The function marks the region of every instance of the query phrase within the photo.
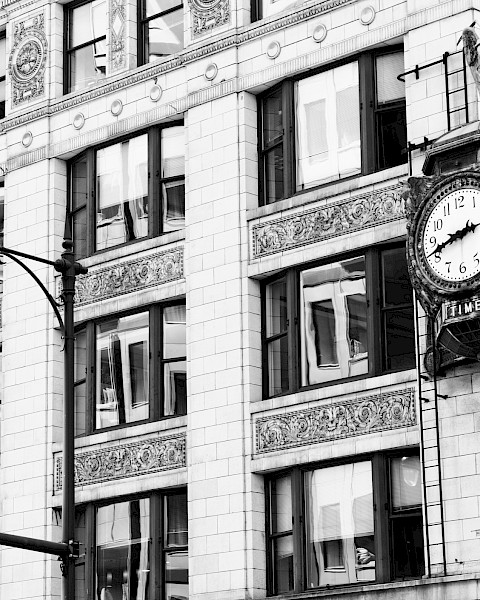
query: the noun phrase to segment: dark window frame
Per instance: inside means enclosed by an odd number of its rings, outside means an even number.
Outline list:
[[[362,248],[346,253],[329,257],[320,261],[295,266],[262,280],[261,285],[261,327],[262,349],[262,382],[264,398],[286,395],[300,391],[318,388],[404,370],[409,367],[389,369],[386,365],[386,345],[384,319],[385,312],[413,307],[409,303],[396,305],[392,308],[384,306],[384,279],[382,271],[382,258],[387,251],[404,248],[404,242],[394,242],[366,248]],[[300,314],[302,310],[300,298],[300,275],[302,271],[359,256],[365,256],[365,265],[367,312],[367,321],[369,325],[369,332],[367,344],[368,356],[368,371],[364,374],[307,385],[302,385],[301,378],[300,341],[301,337],[300,324]],[[285,278],[287,287],[286,297],[287,307],[287,331],[267,337],[267,286]],[[280,337],[287,337],[288,357],[288,390],[275,394],[270,394],[268,345]]]
[[[107,30],[104,36],[97,37],[76,46],[71,46],[70,42],[71,38],[71,32],[72,16],[73,10],[87,4],[91,4],[94,0],[75,0],[64,6],[64,43],[63,66],[63,78],[64,94],[72,93],[71,86],[71,80],[70,57],[72,53],[81,49],[105,40],[105,45],[107,38]]]
[[[4,119],[5,117],[6,103],[6,87],[5,90],[5,97],[3,101],[0,101],[0,119]],[[4,31],[0,31],[0,39],[4,39],[6,44],[6,30],[2,30]],[[4,82],[6,86],[6,75],[2,75],[4,76],[0,76],[0,83]],[[7,60],[6,51],[5,53],[4,59],[5,63],[5,69],[7,69],[6,60]],[[7,49],[5,44],[5,52]]]
[[[306,564],[306,522],[308,517],[305,506],[304,481],[305,473],[315,470],[366,461],[370,461],[372,466],[373,517],[374,522],[376,575],[376,581],[334,585],[328,584],[313,589],[319,590],[340,587],[355,587],[363,585],[417,579],[417,577],[395,577],[392,550],[393,543],[392,520],[396,518],[413,517],[423,519],[421,504],[395,512],[392,507],[391,466],[393,459],[403,457],[419,457],[418,448],[409,447],[398,449],[368,453],[288,468],[266,476],[264,481],[266,546],[267,562],[267,596],[273,596],[287,592],[277,592],[273,564],[273,542],[280,537],[292,534],[293,558],[293,589],[287,593],[293,594],[307,591]],[[292,529],[288,531],[272,534],[271,512],[272,502],[272,482],[284,476],[291,476]]]
[[[102,318],[91,320],[76,327],[76,332],[85,331],[86,337],[86,354],[85,377],[74,380],[74,387],[85,385],[85,432],[80,433],[75,436],[82,437],[96,433],[135,426],[150,422],[183,416],[187,414],[188,400],[188,390],[186,390],[187,406],[184,412],[172,415],[164,415],[164,384],[165,386],[164,367],[165,363],[186,361],[186,357],[164,358],[163,353],[163,321],[164,309],[177,306],[185,306],[185,301],[172,301],[146,307],[139,309],[110,314]],[[96,343],[96,329],[98,325],[116,318],[142,314],[148,313],[149,339],[149,383],[148,387],[149,409],[149,418],[96,428],[97,379],[98,375],[96,369],[97,352]]]
[[[140,66],[149,63],[148,40],[148,34],[147,30],[149,22],[160,17],[162,17],[183,8],[183,0],[174,6],[154,14],[148,17],[146,15],[146,0],[140,0],[137,4],[137,65]],[[163,55],[167,57],[172,55]]]
[[[381,115],[395,110],[406,116],[406,99],[379,104],[377,98],[375,61],[378,56],[403,52],[403,44],[362,53],[353,58],[341,60],[294,78],[287,79],[276,85],[258,97],[257,106],[258,149],[259,165],[259,205],[271,204],[311,190],[334,184],[340,180],[347,180],[385,169],[390,167],[380,165],[380,132],[379,121]],[[357,175],[341,177],[297,191],[296,186],[296,137],[295,132],[296,124],[294,87],[296,82],[353,62],[358,62],[359,76],[359,104],[361,160],[361,172]],[[267,196],[268,187],[265,157],[275,147],[281,147],[283,151],[283,196],[269,202]],[[281,95],[283,135],[279,136],[273,144],[264,143],[265,134],[264,125],[264,107],[266,99],[280,91]],[[403,161],[397,164],[407,164],[407,153],[405,148]]]
[[[96,550],[97,546],[96,533],[96,509],[118,503],[149,499],[150,510],[149,519],[149,558],[150,574],[148,586],[149,597],[161,599],[166,598],[165,591],[165,553],[171,549],[188,551],[188,545],[178,546],[167,546],[166,515],[166,498],[182,494],[187,498],[187,487],[182,487],[166,489],[145,494],[133,494],[82,504],[76,505],[76,520],[82,512],[85,516],[85,523],[86,539],[85,546],[80,545],[80,556],[76,561],[76,566],[85,566],[85,574],[86,600],[94,600],[96,596]],[[188,511],[187,513],[187,527],[188,525]]]
[[[162,195],[162,185],[177,181],[185,180],[185,174],[171,177],[162,177],[161,137],[163,131],[175,127],[184,127],[183,120],[166,123],[160,126],[156,125],[116,139],[90,148],[71,159],[68,163],[67,192],[68,196],[67,212],[74,238],[74,250],[76,258],[80,259],[138,242],[139,240],[156,237],[170,232],[163,232]],[[148,218],[148,236],[130,240],[98,250],[96,248],[96,237],[97,233],[96,220],[97,199],[96,182],[96,151],[145,135],[148,135],[148,201],[149,205]],[[74,166],[84,160],[86,164],[86,187],[84,201],[73,209],[72,195],[73,191],[72,174]],[[75,248],[74,219],[82,211],[86,211],[86,253],[78,253]]]

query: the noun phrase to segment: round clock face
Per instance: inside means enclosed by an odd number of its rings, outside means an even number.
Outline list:
[[[480,189],[466,187],[449,193],[436,203],[426,219],[421,242],[425,260],[431,271],[438,277],[448,282],[463,282],[480,273]]]

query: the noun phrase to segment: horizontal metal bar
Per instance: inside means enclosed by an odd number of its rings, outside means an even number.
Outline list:
[[[11,534],[0,533],[0,545],[8,546],[18,548],[39,552],[56,555],[56,556],[65,557],[70,555],[70,549],[68,544],[55,542]]]

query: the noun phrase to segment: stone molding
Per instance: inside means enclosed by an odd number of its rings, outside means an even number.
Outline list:
[[[164,251],[110,266],[98,268],[92,267],[86,275],[79,275],[76,281],[75,298],[75,306],[77,307],[121,295],[145,289],[183,278],[183,267],[184,249],[182,245],[173,249]]]
[[[126,444],[116,444],[93,450],[75,452],[74,467],[74,476],[75,486],[83,486],[169,470],[181,468],[186,466],[186,433],[160,437],[154,437]],[[57,492],[62,489],[62,453],[60,452],[54,455],[54,488]]]
[[[351,401],[346,401],[317,407],[261,417],[254,421],[255,437],[255,454],[260,454],[378,432],[416,425],[415,391],[413,387],[404,390],[362,397]]]
[[[400,183],[391,186],[367,192],[339,202],[330,203],[307,211],[290,214],[280,218],[251,226],[252,242],[252,259],[256,259],[264,256],[323,241],[327,239],[403,218],[405,214],[404,200],[400,197],[404,188]]]
[[[33,16],[13,24],[13,43],[8,64],[11,86],[11,99],[12,107],[16,107],[23,103],[38,99],[45,95],[45,74],[48,48],[48,44],[45,32],[45,16],[43,11]]]
[[[108,51],[109,63],[109,73],[113,74],[125,69],[127,65],[126,54],[126,0],[109,0],[109,29],[110,43]]]
[[[188,0],[192,26],[193,37],[197,37],[223,25],[227,25],[230,21],[231,9],[229,0]]]

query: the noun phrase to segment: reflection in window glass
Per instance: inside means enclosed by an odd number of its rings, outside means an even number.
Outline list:
[[[149,499],[141,499],[128,502],[120,502],[97,508],[96,523],[96,593],[98,598],[111,598],[115,599],[144,600],[147,596],[148,575],[150,571],[149,560]]]
[[[98,150],[96,167],[97,179],[97,213],[96,226],[97,230],[96,243],[97,251],[129,241],[148,236],[148,136],[145,134],[120,143]]]
[[[296,82],[295,87],[296,140],[297,168],[297,191],[317,185],[324,182],[342,177],[361,173],[360,122],[358,63],[353,62]]]
[[[187,501],[186,494],[182,493],[181,494],[169,495],[165,496],[165,535],[166,541],[165,564],[166,598],[173,600],[176,598],[188,598],[188,552],[187,548],[188,540]]]
[[[366,284],[364,256],[306,270],[301,273],[301,300],[303,308],[301,322],[301,339],[302,385],[310,385],[362,374],[368,373]]]
[[[97,325],[96,348],[97,357],[96,364],[97,381],[96,402],[96,428],[100,428],[147,419],[149,415],[148,392],[149,369],[148,358],[149,354],[148,337],[148,314],[146,312],[104,322]]]
[[[163,356],[164,378],[164,415],[169,416],[186,414],[187,407],[186,372],[186,305],[176,305],[165,308],[163,314]]]
[[[69,85],[67,91],[74,91],[95,83],[106,76],[106,42],[107,20],[107,9],[105,0],[96,0],[73,8],[70,12],[69,42],[68,49],[69,73]]]
[[[86,357],[86,332],[84,330],[76,333],[75,338],[75,360],[74,393],[75,415],[75,435],[82,435],[86,433]]]
[[[161,175],[162,181],[162,199],[163,205],[162,209],[163,219],[162,232],[176,231],[185,227],[185,139],[183,126],[162,129],[161,134],[161,145],[162,167]]]
[[[306,553],[307,589],[328,585],[338,585],[375,580],[375,559],[373,505],[372,474],[371,463],[367,461],[319,469],[305,473],[306,531]]]
[[[267,342],[267,350],[269,389],[269,395],[275,395],[287,391],[289,386],[288,357],[287,316],[287,283],[284,277],[271,283],[266,286],[266,330]]]
[[[75,540],[79,542],[79,555],[75,562],[75,600],[84,600],[86,597],[86,557],[87,548],[86,527],[86,517],[84,509],[77,509],[75,512]]]

